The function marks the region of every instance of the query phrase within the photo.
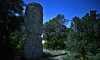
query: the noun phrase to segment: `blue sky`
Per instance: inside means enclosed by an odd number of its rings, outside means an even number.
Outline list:
[[[50,21],[48,20],[54,18],[59,14],[66,16],[65,17],[65,19],[73,20],[71,19],[76,16],[80,18],[84,16],[85,14],[90,12],[90,10],[97,10],[97,14],[100,14],[100,0],[22,0],[27,4],[33,2],[41,4],[43,8],[43,25],[44,23]],[[65,26],[69,28],[71,24],[71,21],[67,22],[66,21],[64,25],[67,25]],[[26,8],[25,6],[24,8]]]

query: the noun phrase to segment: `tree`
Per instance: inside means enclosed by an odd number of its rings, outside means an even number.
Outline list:
[[[60,31],[66,29],[67,27],[61,23],[59,20],[61,20],[64,23],[66,19],[65,20],[63,15],[61,16],[61,14],[57,15],[57,17],[54,18],[52,20],[49,20],[49,22],[47,22],[44,24],[44,26],[43,26],[43,32],[46,36],[52,32],[57,32],[55,31],[56,30],[60,28]],[[59,26],[62,25],[62,26]],[[63,28],[65,28],[63,29]],[[63,18],[62,17],[63,17]],[[58,19],[59,18],[59,19]],[[62,20],[61,19],[62,19]],[[64,20],[64,21],[63,20]],[[60,23],[60,24],[59,23]],[[62,28],[62,29],[61,28]]]
[[[66,19],[65,19],[63,15],[59,14],[60,15],[56,15],[58,16],[52,19],[48,21],[50,22],[46,22],[43,27],[43,34],[44,32],[43,40],[47,40],[47,44],[44,44],[48,46],[47,47],[51,48],[50,47],[50,45],[53,45],[58,46],[56,45],[55,44],[56,44],[60,45],[58,44],[62,45],[60,44],[65,42],[64,41],[65,39],[64,38],[68,35],[66,34],[65,33],[65,32],[67,28],[66,26],[61,23],[64,23]],[[55,43],[54,44],[52,42],[54,41]],[[48,45],[50,43],[51,43],[53,44]],[[63,20],[64,20],[64,21],[63,22]],[[58,42],[59,41],[61,42]],[[59,48],[60,48],[60,47],[59,46]]]
[[[86,53],[87,55],[89,51],[91,53],[94,55],[95,55],[100,52],[98,50],[100,47],[99,48],[100,44],[100,34],[99,36],[100,28],[100,16],[99,18],[100,15],[95,13],[98,11],[94,10],[95,11],[91,10],[90,12],[90,16],[87,12],[85,16],[80,19],[78,17],[74,17],[72,21],[74,21],[71,23],[73,23],[71,27],[71,28],[75,29],[75,33],[74,31],[67,39],[69,42],[67,42],[67,46],[70,41],[72,41],[71,44],[73,44],[71,45],[71,49],[74,49],[75,51],[75,48],[78,52],[82,52],[81,53],[85,58]],[[78,47],[77,45],[77,48],[74,47],[78,44],[81,46],[84,46],[82,47]],[[80,51],[81,48],[82,51]],[[75,45],[73,46],[72,45]]]
[[[65,30],[67,27],[61,23],[63,23],[67,20],[63,17],[65,16],[60,14],[58,15],[56,15],[58,16],[52,19],[48,21],[50,22],[46,22],[43,27],[43,32],[46,36],[50,37],[48,35],[52,32],[56,32],[56,31],[58,28],[60,33],[63,32],[61,31],[65,32]],[[59,29],[59,28],[60,28],[61,29]]]
[[[10,52],[11,50],[12,52],[10,45],[9,37],[11,32],[14,32],[16,30],[20,30],[21,24],[23,21],[24,23],[24,20],[22,16],[17,16],[14,14],[22,14],[23,10],[23,6],[25,6],[25,3],[21,0],[0,0],[0,15],[1,13],[0,18],[0,37],[1,39],[0,40],[1,44],[0,42],[0,47],[2,47],[2,49],[1,53],[2,51],[7,53],[4,54],[9,54]]]
[[[78,25],[80,25],[80,21],[79,17],[75,16],[72,21],[74,22],[71,22],[71,28],[75,30],[76,31],[80,31],[76,29],[78,28],[80,28],[82,27]]]

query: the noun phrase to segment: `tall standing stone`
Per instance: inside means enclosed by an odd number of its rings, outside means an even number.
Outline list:
[[[27,32],[25,44],[24,49],[24,51],[26,58],[31,59],[36,57],[40,57],[42,55],[43,51],[42,40],[41,36],[43,31],[43,8],[40,4],[36,3],[32,3],[34,2],[27,4],[25,14],[25,28]]]

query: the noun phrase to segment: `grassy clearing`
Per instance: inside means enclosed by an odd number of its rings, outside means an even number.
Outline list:
[[[49,58],[52,60],[52,59],[59,60],[82,60],[82,58],[80,54],[78,53],[77,53],[66,51],[66,49],[60,50],[51,50],[45,49],[43,46],[43,52],[48,53],[43,55],[43,56],[47,55],[45,56],[51,56]]]

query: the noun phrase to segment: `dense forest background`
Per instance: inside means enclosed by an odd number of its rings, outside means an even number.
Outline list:
[[[22,15],[24,8],[23,10],[23,6],[27,5],[21,0],[0,0],[0,55],[1,55],[0,59],[5,59],[5,60],[9,58],[10,56],[14,56],[13,55],[16,51],[17,49],[16,48],[19,43],[20,40],[22,40],[22,37],[21,39],[23,32],[21,27],[24,25],[24,18],[23,13]],[[15,15],[18,14],[18,16]]]
[[[48,22],[44,23],[43,27],[43,31],[44,35],[43,36],[43,40],[48,41],[44,44],[44,48],[49,49],[57,50],[60,49],[65,49],[72,52],[76,52],[81,53],[84,58],[84,60],[88,59],[89,60],[96,60],[100,59],[100,46],[99,48],[100,44],[100,14],[96,14],[97,11],[95,10],[91,10],[90,13],[86,13],[86,15],[81,18],[77,17],[78,16],[73,17],[70,28],[67,28],[64,24],[64,22],[68,22],[70,20],[65,19],[64,15],[58,14],[57,17],[53,18]],[[12,56],[17,55],[24,55],[24,51],[23,53],[24,48],[24,44],[26,36],[25,26],[24,24],[24,20],[25,14],[23,14],[23,6],[27,5],[21,0],[0,0],[0,49],[0,59],[7,59]],[[18,14],[18,16],[15,15]]]
[[[50,49],[65,49],[69,51],[74,52],[81,53],[84,58],[84,60],[88,60],[86,59],[90,60],[93,59],[91,60],[96,60],[100,59],[99,57],[100,55],[99,50],[100,52],[100,46],[99,48],[100,44],[100,14],[96,14],[97,11],[95,10],[91,10],[89,15],[89,13],[86,13],[86,15],[84,17],[80,18],[76,16],[72,19],[71,25],[70,28],[64,27],[66,26],[62,24],[66,21],[69,21],[64,18],[64,15],[59,14],[59,15],[51,20],[48,21],[50,22],[45,23],[43,27],[44,31],[43,29],[44,34],[43,39],[44,40],[48,41],[44,44],[44,46],[45,48]]]

